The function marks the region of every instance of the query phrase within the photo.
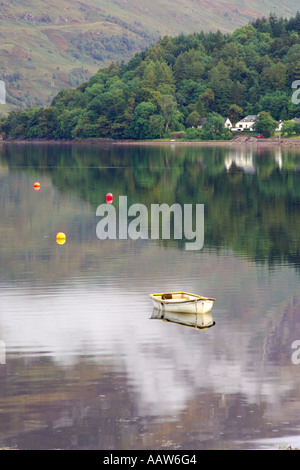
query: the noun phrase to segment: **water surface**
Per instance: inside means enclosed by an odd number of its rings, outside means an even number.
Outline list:
[[[282,444],[300,446],[299,367],[292,359],[294,341],[300,340],[300,303],[299,290],[300,256],[300,152],[275,149],[177,147],[173,145],[160,147],[56,144],[52,145],[1,144],[0,149],[0,286],[0,344],[5,346],[5,364],[0,364],[0,446],[24,449],[171,449],[234,449],[279,448]],[[149,207],[154,203],[205,204],[205,243],[200,251],[186,251],[184,240],[99,240],[96,235],[96,208],[103,203],[107,192],[112,192],[117,210],[119,195],[127,195],[129,205],[139,202]],[[181,290],[217,297],[212,313],[216,325],[203,330],[151,318],[153,309],[148,297],[150,293]],[[58,245],[54,235],[59,231],[66,233],[66,244]],[[38,192],[32,188],[36,180],[42,185]]]

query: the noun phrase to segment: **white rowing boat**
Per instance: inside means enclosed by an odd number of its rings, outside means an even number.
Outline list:
[[[155,308],[165,311],[169,311],[183,313],[207,313],[211,310],[216,299],[197,295],[184,292],[171,292],[169,293],[162,293],[150,294],[150,297]]]
[[[151,319],[159,319],[170,322],[203,330],[211,327],[215,325],[211,312],[203,314],[195,313],[184,313],[164,311],[154,308],[152,314]]]

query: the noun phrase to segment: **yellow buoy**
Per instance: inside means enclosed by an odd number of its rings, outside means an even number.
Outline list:
[[[56,240],[58,244],[63,245],[66,241],[66,235],[62,232],[58,232],[56,235]]]

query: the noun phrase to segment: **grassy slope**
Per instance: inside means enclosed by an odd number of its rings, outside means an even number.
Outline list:
[[[76,85],[86,80],[100,68],[109,64],[111,60],[127,60],[140,50],[155,42],[160,36],[199,31],[219,30],[229,32],[259,16],[267,16],[271,11],[283,16],[290,16],[296,13],[298,0],[273,1],[245,0],[153,0],[149,2],[145,0],[87,0],[83,1],[49,0],[11,0],[0,3],[0,79],[6,81],[8,105],[1,105],[0,114],[14,108],[18,109],[27,106],[48,104],[53,96],[62,88]],[[98,43],[101,47],[101,58],[96,58],[92,56],[89,46]],[[85,50],[79,47],[82,42],[86,46]]]

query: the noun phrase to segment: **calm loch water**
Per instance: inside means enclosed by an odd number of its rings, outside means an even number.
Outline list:
[[[300,367],[296,341],[300,341],[300,152],[266,149],[177,146],[40,145],[2,144],[0,148],[0,360],[0,446],[22,449],[40,449],[171,450],[279,448],[283,445],[300,447]],[[127,195],[129,205],[139,202],[149,208],[151,204],[205,204],[205,245],[200,251],[187,251],[183,240],[98,240],[96,208],[104,202],[107,191],[113,193],[116,209],[120,195]],[[215,324],[208,329],[199,329],[154,318],[149,293],[181,290],[216,297],[212,313]],[[54,237],[59,230],[66,234],[66,243],[60,246]],[[36,180],[42,185],[38,192],[32,188]]]

